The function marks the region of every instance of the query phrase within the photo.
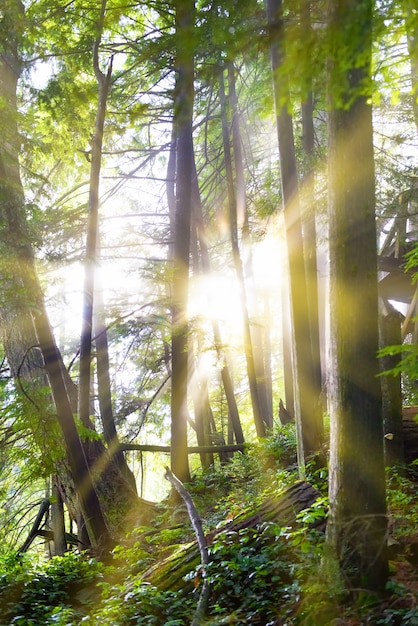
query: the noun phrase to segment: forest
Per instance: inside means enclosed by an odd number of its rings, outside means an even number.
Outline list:
[[[218,625],[303,626],[418,625],[418,9],[414,0],[130,0],[0,0],[0,625],[136,625],[179,626]]]

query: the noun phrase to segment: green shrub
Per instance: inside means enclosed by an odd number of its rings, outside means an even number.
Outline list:
[[[55,557],[47,562],[33,565],[27,558],[9,556],[12,566],[10,570],[2,575],[0,595],[1,624],[26,625],[65,624],[78,623],[95,599],[96,593],[95,588],[101,577],[102,565],[98,562],[83,555],[69,552],[64,557]]]
[[[214,616],[223,617],[234,614],[235,623],[248,624],[266,624],[277,616],[280,607],[281,617],[293,610],[299,599],[300,587],[293,568],[294,558],[292,547],[288,540],[288,531],[273,523],[264,523],[252,529],[243,529],[237,532],[222,532],[210,547],[210,562],[205,572],[210,581],[212,592],[210,613]]]
[[[265,457],[269,465],[276,468],[280,467],[282,468],[295,465],[297,462],[296,428],[294,423],[290,423],[280,426],[273,434],[271,437],[263,441],[263,448]]]
[[[104,584],[101,607],[95,609],[94,614],[85,617],[82,621],[82,626],[102,626],[106,625],[117,626],[143,625],[148,626],[185,626],[189,624],[193,615],[195,599],[185,597],[181,592],[161,591],[137,577],[119,584]]]

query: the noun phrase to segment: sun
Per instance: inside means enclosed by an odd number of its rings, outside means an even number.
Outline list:
[[[189,319],[208,325],[215,321],[219,323],[224,342],[235,344],[243,341],[243,323],[245,311],[252,325],[267,324],[272,327],[278,324],[277,307],[281,298],[281,287],[285,272],[285,267],[282,241],[276,229],[251,247],[251,259],[246,258],[243,250],[244,266],[247,272],[242,286],[233,267],[225,265],[223,269],[207,274],[201,274],[191,277],[189,288]]]
[[[213,321],[215,320],[227,324],[233,322],[237,323],[241,315],[241,301],[239,288],[237,280],[232,270],[229,269],[221,273],[212,273],[208,275],[200,275],[191,278],[190,282],[189,297],[189,305],[188,310],[190,319],[198,318],[202,320]]]

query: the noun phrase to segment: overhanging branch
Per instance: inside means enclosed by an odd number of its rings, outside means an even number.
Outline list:
[[[248,444],[230,444],[232,445],[212,446],[192,446],[187,448],[187,453],[192,454],[196,453],[225,452],[244,451]],[[146,444],[120,444],[119,449],[123,451],[137,450],[143,452],[154,452],[171,453],[171,446],[167,446]]]

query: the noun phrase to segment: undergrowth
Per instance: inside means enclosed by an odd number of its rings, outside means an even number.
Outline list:
[[[48,561],[16,555],[8,551],[0,555],[0,625],[123,626],[128,625],[186,626],[192,622],[204,576],[210,581],[211,589],[205,624],[211,626],[222,624],[273,626],[351,626],[374,625],[412,626],[418,624],[418,575],[414,561],[414,546],[418,546],[418,505],[416,499],[416,484],[401,471],[392,470],[388,476],[389,531],[400,554],[395,554],[391,563],[391,574],[385,598],[356,595],[344,587],[327,557],[323,522],[327,513],[327,470],[307,466],[307,476],[321,494],[313,506],[298,515],[296,527],[285,527],[275,521],[258,523],[253,527],[230,531],[228,521],[245,511],[249,516],[260,503],[294,483],[298,477],[292,460],[294,452],[294,428],[287,426],[274,438],[256,445],[244,454],[237,454],[225,465],[196,474],[188,487],[200,513],[209,544],[209,563],[204,570],[201,566],[190,523],[182,505],[173,501],[163,504],[152,528],[136,528],[113,552],[113,562],[105,566],[86,554],[69,553]],[[172,558],[185,567],[176,586],[151,584],[149,572],[155,571]],[[412,587],[408,575],[416,580],[416,588]],[[406,571],[402,580],[399,574],[402,568]]]

